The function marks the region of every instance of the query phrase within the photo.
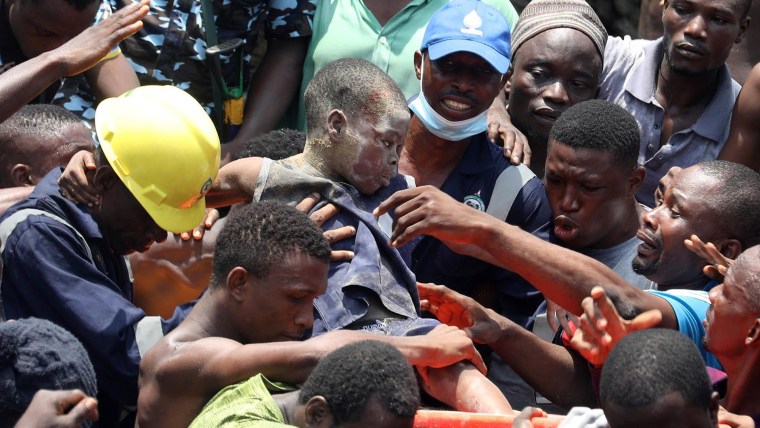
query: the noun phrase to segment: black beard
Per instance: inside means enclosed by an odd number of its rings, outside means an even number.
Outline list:
[[[645,264],[639,260],[639,256],[635,256],[632,261],[632,268],[634,272],[640,275],[647,277],[654,274],[658,271],[660,265],[660,261],[659,259],[653,263],[649,264]]]

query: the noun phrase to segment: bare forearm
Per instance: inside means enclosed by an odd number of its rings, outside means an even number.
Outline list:
[[[481,257],[490,262],[519,274],[543,293],[546,298],[555,302],[567,310],[577,315],[582,314],[581,301],[590,294],[591,289],[595,286],[600,286],[635,305],[642,292],[626,282],[613,271],[601,263],[584,255],[546,242],[516,227],[503,222],[490,222],[474,225],[478,230],[473,231],[476,240],[475,244],[486,254]]]
[[[490,345],[494,352],[529,384],[539,392],[553,402],[567,407],[578,406],[595,406],[593,387],[589,372],[587,363],[583,358],[563,347],[544,341],[529,331],[515,324],[511,323],[503,328],[501,339]]]
[[[0,123],[6,119],[41,93],[50,85],[64,76],[64,68],[55,52],[47,52],[15,66],[0,75]]]
[[[512,408],[497,386],[471,365],[466,363],[457,363],[457,364],[437,369],[429,369],[424,387],[427,392],[439,400],[447,404],[458,411],[497,414],[511,414]]]
[[[101,62],[85,73],[88,82],[98,100],[118,96],[129,90],[139,86],[139,81],[134,71],[123,55],[119,55],[111,59]]]

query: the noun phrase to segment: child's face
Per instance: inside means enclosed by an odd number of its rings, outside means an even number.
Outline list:
[[[348,127],[345,143],[350,147],[344,160],[338,160],[343,166],[344,178],[361,193],[367,195],[373,194],[383,187],[387,186],[397,173],[399,157],[401,153],[409,125],[409,112],[405,109],[388,109],[379,114],[379,117],[359,116],[353,118]]]

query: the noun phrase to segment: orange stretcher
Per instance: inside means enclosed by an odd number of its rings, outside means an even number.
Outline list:
[[[477,413],[470,413],[454,411],[426,410],[418,410],[415,416],[413,428],[511,428],[516,415],[500,415]],[[552,414],[547,417],[538,417],[530,419],[534,428],[556,428],[565,417]]]

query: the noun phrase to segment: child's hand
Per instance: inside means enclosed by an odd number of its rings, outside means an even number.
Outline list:
[[[87,171],[94,171],[96,167],[92,152],[82,150],[76,153],[70,160],[58,182],[61,195],[75,203],[84,204],[92,208],[100,203],[100,197],[97,191],[90,185],[86,175]]]

